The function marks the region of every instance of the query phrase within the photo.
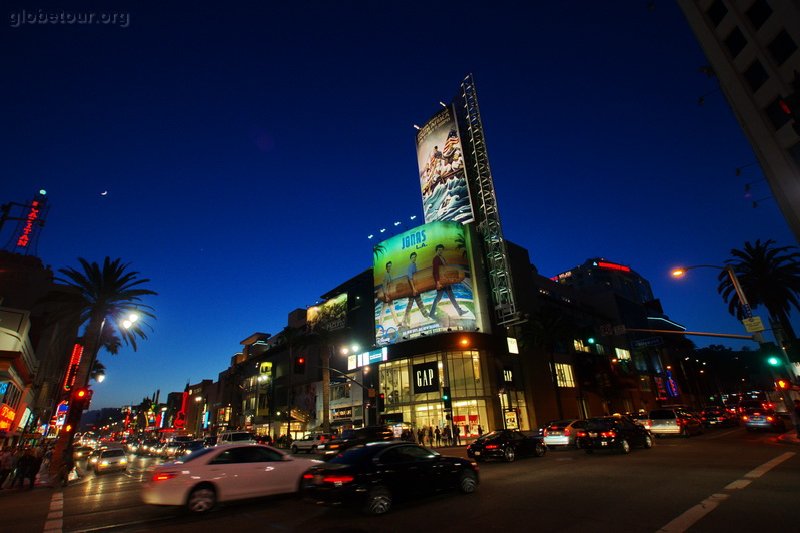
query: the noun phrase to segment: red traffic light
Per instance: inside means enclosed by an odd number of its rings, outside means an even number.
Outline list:
[[[303,364],[305,363],[305,359],[302,357],[301,357],[297,359],[297,363],[299,364]]]
[[[75,397],[79,399],[82,399],[86,397],[88,393],[87,393],[86,389],[78,389],[75,393]]]

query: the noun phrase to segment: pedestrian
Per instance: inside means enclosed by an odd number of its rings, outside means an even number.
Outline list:
[[[454,424],[453,427],[453,436],[454,446],[460,446],[460,428],[458,424]]]
[[[437,424],[434,432],[435,436],[436,444],[437,447],[441,447],[441,433],[440,429]]]
[[[798,437],[800,437],[800,399],[794,399],[795,425],[796,432]]]
[[[478,425],[477,429],[478,437],[480,438],[482,436],[483,432],[483,427],[482,429],[481,425]]]
[[[418,444],[423,445],[424,443],[423,433],[423,429],[421,428],[419,428],[417,432],[417,440]]]
[[[444,431],[443,434],[445,443],[448,447],[452,445],[451,438],[451,432],[449,424],[444,427]]]
[[[24,481],[28,476],[29,469],[31,468],[34,460],[30,449],[26,449],[20,453],[19,458],[17,462],[15,475],[12,484],[12,488],[16,488],[18,484],[21,490],[24,488]]]
[[[27,469],[25,477],[29,480],[30,484],[29,489],[33,489],[35,485],[36,478],[38,474],[42,464],[42,458],[38,451],[39,450],[33,450],[31,454],[31,459]]]

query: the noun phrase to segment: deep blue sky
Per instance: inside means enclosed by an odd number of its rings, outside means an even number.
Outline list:
[[[10,27],[12,8],[4,8],[6,28],[0,33],[2,56],[0,155],[3,173],[0,202],[29,200],[40,187],[48,189],[51,209],[37,252],[54,269],[78,265],[76,258],[121,257],[151,282],[158,321],[138,352],[102,357],[109,379],[96,387],[94,408],[132,403],[160,388],[162,396],[204,378],[215,379],[251,332],[280,332],[291,309],[314,304],[320,295],[371,265],[371,244],[366,235],[422,212],[412,123],[422,124],[455,94],[466,72],[475,74],[505,236],[526,247],[542,275],[555,275],[596,256],[627,264],[648,279],[669,316],[691,330],[744,333],[716,293],[716,271],[698,271],[680,283],[668,279],[673,264],[721,263],[747,240],[774,238],[781,245],[796,244],[771,198],[752,208],[750,202],[770,195],[757,166],[747,167],[738,178],[734,170],[756,159],[719,91],[698,107],[697,98],[716,89],[716,81],[697,71],[706,61],[679,9],[670,1],[605,2],[470,3],[299,2],[289,6],[154,3],[97,3],[97,11],[129,13],[130,27],[53,25]],[[697,345],[742,343],[695,337]],[[743,197],[746,182],[753,182],[753,199]]]

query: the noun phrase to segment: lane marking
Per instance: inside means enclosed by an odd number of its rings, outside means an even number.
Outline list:
[[[699,504],[691,508],[658,530],[658,533],[681,533],[686,531],[693,525],[717,507],[722,502],[729,498],[730,494],[725,494],[717,493],[704,500]],[[744,475],[744,479],[737,480],[727,485],[724,490],[739,490],[744,488],[751,484],[752,480],[760,477],[783,462],[796,455],[796,452],[787,452],[761,465]]]
[[[705,438],[704,440],[710,440],[722,437],[738,432],[741,428],[736,428],[726,432],[717,434],[716,435]]]
[[[48,515],[45,523],[43,527],[43,533],[62,533],[63,529],[63,507],[64,503],[63,498],[63,491],[59,490],[52,494]]]

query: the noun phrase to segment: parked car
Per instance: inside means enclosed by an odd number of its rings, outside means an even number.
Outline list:
[[[753,431],[759,429],[763,429],[781,432],[786,431],[786,425],[784,421],[774,410],[768,409],[748,409],[742,416],[742,421],[745,427],[749,431]]]
[[[92,467],[96,475],[103,473],[115,471],[125,471],[127,468],[127,458],[124,450],[120,448],[110,448],[101,451],[98,455],[96,461],[92,463]]]
[[[704,426],[708,428],[713,427],[723,427],[737,425],[738,421],[736,416],[731,414],[729,411],[722,407],[716,406],[703,409],[700,413],[700,419]]]
[[[542,437],[538,435],[527,435],[518,430],[502,429],[482,435],[467,447],[467,455],[477,461],[483,461],[487,459],[502,459],[508,462],[513,462],[519,456],[531,456],[540,457],[545,455],[547,448]]]
[[[317,451],[318,446],[330,440],[334,437],[331,433],[312,433],[305,438],[294,440],[291,445],[291,453],[296,454],[300,451],[303,451],[307,453],[311,453]]]
[[[297,492],[300,487],[301,477],[306,470],[321,461],[297,458],[271,447],[253,444],[230,444],[200,449],[176,461],[157,466],[142,486],[143,503],[155,505],[185,506],[192,512],[200,513],[210,510],[219,502],[279,494]]]
[[[318,445],[317,452],[329,457],[355,446],[372,442],[390,441],[395,439],[394,432],[390,426],[386,425],[370,426],[357,429],[350,429],[344,430],[339,438],[328,440]]]
[[[457,457],[442,456],[438,452],[413,443],[397,441],[354,446],[325,463],[313,466],[303,476],[303,495],[314,502],[328,504],[342,504],[359,507],[365,513],[379,515],[388,512],[397,500],[428,495],[448,489],[457,489],[466,494],[474,492],[479,484],[478,466],[475,462]]]
[[[578,432],[586,427],[586,421],[577,419],[562,420],[553,421],[544,428],[543,435],[544,444],[549,447],[553,446],[566,447],[576,447],[578,443],[576,439]]]
[[[629,453],[633,445],[648,449],[653,446],[653,437],[650,431],[642,425],[627,416],[610,416],[605,417],[592,418],[587,421],[586,429],[579,432],[579,439],[580,447],[585,449],[586,453],[590,454],[597,450],[618,450],[625,454]]]
[[[703,425],[699,418],[684,409],[678,408],[661,408],[651,410],[644,425],[654,435],[658,437],[665,435],[678,435],[686,437],[703,433]]]

